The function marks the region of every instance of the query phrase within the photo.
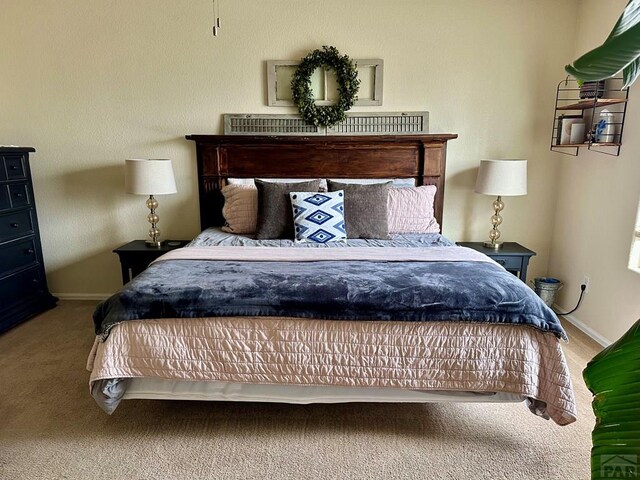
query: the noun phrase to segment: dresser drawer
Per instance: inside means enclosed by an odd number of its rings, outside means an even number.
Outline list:
[[[35,245],[33,236],[30,238],[13,242],[0,246],[0,277],[19,269],[29,266],[37,262],[37,258]]]
[[[505,256],[491,255],[491,258],[508,270],[520,270],[522,264],[522,260],[520,256]]]
[[[33,268],[11,275],[0,280],[0,296],[3,300],[2,304],[2,308],[8,308],[19,303],[25,299],[35,296],[44,292],[44,282],[38,266]]]
[[[9,185],[0,185],[0,211],[7,210],[11,208],[11,202],[9,190]]]
[[[28,235],[34,233],[34,227],[31,212],[31,210],[24,210],[13,213],[2,215],[0,215],[0,242]]]
[[[28,185],[25,181],[25,183],[20,183],[8,185],[9,189],[9,194],[11,201],[12,208],[16,208],[30,205],[31,201],[29,193]]]
[[[27,177],[26,172],[25,164],[23,155],[3,155],[2,159],[3,167],[7,180],[21,179]]]

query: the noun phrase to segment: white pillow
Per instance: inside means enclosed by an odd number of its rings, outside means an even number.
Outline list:
[[[292,183],[305,182],[311,179],[295,178],[259,178],[259,179],[267,182],[278,183]],[[255,186],[255,178],[227,178],[226,180],[228,185],[246,185]],[[327,184],[325,179],[321,179],[320,184],[319,191],[327,191]]]
[[[391,187],[396,188],[415,187],[416,183],[415,178],[411,178],[379,179],[378,178],[372,179],[360,179],[356,178],[348,179],[336,179],[332,178],[331,181],[343,183],[354,184],[376,184],[383,183],[392,182]]]
[[[393,188],[415,187],[416,183],[415,178],[376,179],[363,179],[354,178],[350,179],[332,179],[330,180],[343,183],[360,184],[370,184],[385,183],[391,180]],[[255,185],[254,178],[227,178],[227,185]],[[307,181],[309,179],[303,179],[297,178],[292,179],[282,178],[271,178],[262,180],[277,183],[291,183]],[[319,191],[328,191],[326,179],[321,179]]]

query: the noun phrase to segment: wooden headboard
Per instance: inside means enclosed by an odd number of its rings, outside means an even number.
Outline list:
[[[414,178],[417,185],[436,185],[437,191],[434,208],[437,221],[442,225],[446,155],[446,144],[448,140],[457,138],[457,134],[425,134],[421,135],[386,136],[325,136],[321,137],[275,136],[186,135],[187,139],[196,142],[201,228],[224,225],[222,213],[223,197],[220,191],[225,178]]]

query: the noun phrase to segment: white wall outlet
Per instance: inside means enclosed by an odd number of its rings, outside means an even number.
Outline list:
[[[590,277],[585,275],[583,278],[582,285],[585,285],[586,287],[584,291],[584,292],[586,295],[589,291],[590,281]]]

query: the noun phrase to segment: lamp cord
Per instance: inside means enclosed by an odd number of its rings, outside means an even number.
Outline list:
[[[576,305],[573,309],[568,312],[563,313],[554,311],[555,314],[556,312],[556,315],[565,316],[570,314],[576,311],[579,307],[582,301],[584,294],[586,290],[586,285],[582,283],[581,288],[581,292],[578,301]]]

